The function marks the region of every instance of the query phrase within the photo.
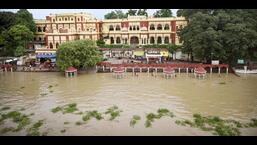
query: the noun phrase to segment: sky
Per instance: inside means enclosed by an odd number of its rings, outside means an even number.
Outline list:
[[[123,10],[121,11],[126,12],[129,10],[127,9],[28,9],[28,11],[32,13],[34,19],[43,19],[51,13],[53,14],[58,13],[76,13],[85,12],[90,13],[95,17],[98,19],[104,19],[104,15],[114,10]],[[151,16],[156,11],[160,9],[147,9],[148,15]],[[17,9],[0,9],[0,11],[9,11],[16,12],[19,10]],[[173,16],[176,16],[176,13],[177,9],[171,9],[173,13]]]

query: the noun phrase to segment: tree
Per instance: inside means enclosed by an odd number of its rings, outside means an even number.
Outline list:
[[[143,10],[139,9],[137,12],[137,15],[140,16],[141,15],[148,16],[147,9],[141,9]]]
[[[4,46],[5,48],[3,53],[8,56],[12,56],[15,55],[15,53],[16,49],[20,49],[18,50],[17,50],[16,54],[20,55],[20,54],[23,55],[24,53],[21,54],[21,52],[25,52],[20,50],[23,50],[20,48],[22,47],[25,49],[27,45],[27,43],[33,39],[33,34],[26,26],[17,24],[19,25],[16,25],[12,26],[9,30],[3,31],[2,36],[4,40],[3,41]]]
[[[97,46],[101,47],[101,46],[105,45],[105,42],[101,39],[100,39],[96,41]]]
[[[36,30],[36,26],[35,23],[33,19],[33,17],[31,13],[29,13],[29,11],[25,9],[19,9],[21,10],[17,11],[16,15],[15,19],[16,17],[16,24],[20,24],[24,25],[28,28],[33,32],[37,31]]]
[[[132,16],[136,16],[137,10],[129,9],[127,13],[126,12],[127,16],[129,15]]]
[[[68,67],[72,66],[77,68],[78,69],[95,66],[96,64],[97,63],[102,60],[102,56],[96,46],[94,41],[90,40],[75,40],[77,41],[72,41],[63,43],[59,46],[56,53],[57,55],[57,66],[58,66],[60,70],[65,71]]]
[[[105,16],[104,14],[105,19],[122,19],[127,17],[128,16],[121,11],[123,10],[117,10],[113,11],[111,11],[111,12],[106,14]]]
[[[154,16],[155,17],[172,17],[172,11],[169,9],[162,9],[157,11],[153,14]]]
[[[9,29],[11,26],[15,24],[15,14],[12,12],[0,12],[0,32],[4,31],[5,29]]]

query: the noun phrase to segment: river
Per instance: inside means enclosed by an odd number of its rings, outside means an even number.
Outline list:
[[[2,106],[9,106],[13,110],[21,108],[25,108],[24,114],[35,113],[31,118],[35,121],[42,119],[46,120],[44,125],[40,129],[41,132],[47,132],[47,135],[147,135],[184,135],[188,136],[195,135],[213,135],[209,132],[203,131],[199,129],[185,126],[180,126],[174,123],[176,119],[183,119],[192,118],[192,114],[196,113],[200,113],[204,115],[212,115],[219,116],[226,119],[233,119],[246,122],[253,118],[257,118],[257,75],[247,75],[239,77],[232,74],[208,74],[206,79],[199,80],[194,78],[191,74],[177,74],[177,77],[172,79],[164,79],[160,72],[156,77],[143,73],[138,76],[133,76],[129,72],[125,78],[119,79],[114,78],[111,73],[99,73],[89,72],[81,74],[74,78],[65,78],[62,73],[48,72],[50,73],[17,72],[9,73],[0,73],[0,102]],[[97,110],[103,113],[108,108],[114,105],[118,106],[122,111],[119,117],[113,121],[110,121],[106,118],[100,121],[93,119],[86,124],[79,126],[75,125],[75,122],[82,121],[81,115],[56,113],[52,113],[50,109],[63,104],[77,103],[77,107],[82,111]],[[144,124],[146,113],[155,112],[160,108],[167,108],[175,114],[176,118],[163,118],[156,120],[150,128],[145,128]],[[257,128],[241,129],[243,135],[257,135]],[[141,120],[136,124],[134,128],[129,125],[130,120],[133,115],[137,115],[141,116]],[[25,130],[18,132],[10,132],[4,135],[26,135]],[[59,131],[64,129],[67,130],[64,134]],[[53,88],[47,88],[50,84]],[[64,122],[71,122],[65,125]],[[6,127],[3,124],[0,128]]]

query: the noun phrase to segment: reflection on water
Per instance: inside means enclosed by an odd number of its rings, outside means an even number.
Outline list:
[[[27,108],[26,113],[36,112],[32,119],[46,119],[47,121],[43,129],[49,131],[49,135],[60,135],[60,130],[65,129],[68,131],[62,135],[212,135],[194,128],[177,126],[174,122],[176,119],[165,118],[155,121],[152,128],[144,128],[145,113],[155,112],[160,108],[166,108],[172,111],[176,116],[176,118],[191,118],[193,113],[200,113],[204,115],[215,115],[224,118],[235,119],[241,121],[249,121],[249,119],[257,117],[257,91],[256,87],[257,83],[257,75],[249,75],[238,77],[231,74],[227,75],[209,74],[206,79],[202,80],[195,79],[191,75],[183,74],[177,75],[176,79],[164,79],[160,73],[157,77],[149,76],[145,73],[141,74],[137,77],[133,77],[129,72],[125,78],[121,79],[115,79],[112,74],[88,73],[79,75],[75,78],[66,78],[60,73],[27,73],[16,72],[12,73],[0,73],[0,99],[1,103],[12,108]],[[54,114],[49,110],[55,107],[73,102],[78,104],[78,108],[83,111],[93,110],[104,111],[112,105],[116,105],[123,111],[116,121],[111,122],[106,119],[101,121],[91,120],[88,124],[81,126],[76,126],[74,122],[82,120],[81,116],[68,114],[66,115],[58,114]],[[129,125],[129,122],[133,115],[140,115],[142,119],[132,129]],[[243,132],[247,135],[257,135],[257,129],[252,131],[246,130]],[[68,125],[63,124],[64,121],[73,122]],[[52,88],[48,88],[51,84]],[[24,135],[21,131],[20,135]]]

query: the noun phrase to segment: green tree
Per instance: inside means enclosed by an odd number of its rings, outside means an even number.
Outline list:
[[[162,9],[157,11],[153,14],[154,16],[155,17],[172,17],[172,13],[171,9]]]
[[[77,41],[66,42],[61,44],[58,48],[56,53],[57,55],[57,66],[58,66],[60,70],[65,71],[68,67],[72,66],[78,68],[76,69],[80,69],[93,66],[98,62],[102,60],[102,56],[100,52],[97,48],[94,41],[90,40],[75,40]]]
[[[141,15],[148,16],[147,9],[140,9],[137,11],[137,15],[140,16]]]
[[[106,14],[105,16],[104,14],[105,19],[120,19],[127,18],[127,15],[126,14],[121,11],[123,10],[114,10],[116,11],[111,11],[111,12]]]
[[[5,30],[10,28],[11,26],[15,24],[15,14],[12,12],[0,12],[0,32],[1,32]]]
[[[29,11],[25,9],[19,9],[21,10],[17,11],[15,18],[16,20],[16,24],[19,24],[24,25],[28,28],[33,32],[37,31],[36,30],[36,27],[33,17],[31,13],[29,13]]]
[[[132,16],[136,16],[137,10],[129,9],[127,13],[126,12],[127,16],[129,15]]]
[[[104,40],[100,39],[96,41],[97,46],[99,46],[100,47],[105,45],[105,44]]]

